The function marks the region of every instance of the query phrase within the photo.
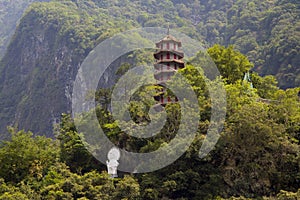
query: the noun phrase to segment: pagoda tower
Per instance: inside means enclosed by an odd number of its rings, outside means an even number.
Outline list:
[[[170,35],[168,30],[167,36],[163,38],[163,39],[156,43],[156,51],[154,54],[154,58],[156,59],[156,63],[154,64],[155,70],[154,76],[156,80],[156,84],[161,86],[164,88],[158,92],[154,98],[158,103],[164,106],[168,103],[176,102],[179,100],[175,97],[166,96],[165,92],[166,90],[166,83],[174,74],[178,69],[184,68],[184,64],[183,60],[184,54],[180,49],[182,46],[181,42],[174,37]]]

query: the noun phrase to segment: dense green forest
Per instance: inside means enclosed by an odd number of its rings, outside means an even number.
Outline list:
[[[139,27],[168,27],[180,31],[195,39],[202,41],[204,47],[210,47],[217,43],[225,46],[232,45],[238,50],[247,56],[253,64],[252,70],[262,75],[274,74],[278,81],[278,86],[283,89],[299,86],[299,1],[260,1],[256,0],[230,1],[202,1],[198,0],[180,1],[107,1],[88,1],[76,0],[60,1],[56,0],[49,3],[34,3],[25,12],[7,48],[0,63],[0,118],[0,131],[5,133],[7,125],[14,125],[34,132],[51,136],[53,124],[59,121],[61,113],[70,113],[70,99],[72,88],[72,82],[75,78],[78,68],[90,51],[103,40],[117,33]],[[1,12],[2,23],[7,22],[6,17],[11,12]],[[4,0],[1,5],[8,10],[11,4]],[[14,1],[16,5],[23,8],[22,1]],[[0,30],[12,30],[8,26],[4,25]],[[3,48],[7,46],[2,42]],[[5,135],[0,138],[9,137]]]
[[[300,101],[299,97],[300,73],[299,63],[300,39],[300,3],[296,0],[217,0],[163,0],[139,0],[55,0],[48,3],[34,3],[25,11],[16,30],[12,35],[18,17],[9,15],[17,11],[19,16],[31,1],[14,1],[0,0],[0,57],[4,56],[0,62],[0,132],[0,139],[11,139],[0,142],[0,199],[143,199],[264,199],[295,200],[300,198]],[[213,151],[204,159],[199,158],[199,150],[209,127],[211,111],[211,101],[203,76],[195,70],[197,57],[187,61],[186,68],[179,71],[189,82],[197,95],[201,112],[198,131],[196,137],[186,153],[169,166],[154,172],[142,174],[134,174],[119,172],[120,178],[111,179],[106,172],[106,167],[91,155],[86,149],[70,115],[70,94],[72,83],[83,60],[96,45],[117,33],[139,27],[168,27],[174,29],[202,42],[221,73],[227,94],[227,111],[225,125],[220,138]],[[135,139],[119,129],[108,108],[111,92],[114,86],[112,81],[109,88],[100,88],[96,91],[97,115],[101,126],[111,141],[129,151],[142,153],[154,151],[172,139],[178,127],[177,104],[167,105],[167,126],[162,129],[159,136],[148,139]],[[131,100],[130,113],[132,118],[137,124],[149,122],[148,112],[152,101],[140,101],[146,93],[153,93],[153,87],[144,87]],[[116,64],[122,66],[117,72],[112,72],[108,75],[117,79],[129,68],[131,59],[143,59],[138,55],[144,53],[151,57],[154,52],[140,52],[119,60]],[[250,72],[252,83],[243,80],[245,72]],[[13,126],[8,128],[9,135],[5,134],[7,125]]]
[[[115,29],[114,22],[121,21],[131,24],[135,27],[158,26],[166,26],[166,20],[170,23],[171,28],[175,28],[182,31],[195,38],[201,39],[209,47],[216,43],[227,46],[232,43],[240,51],[248,56],[250,61],[254,63],[254,70],[263,75],[276,75],[282,88],[294,87],[300,84],[299,65],[299,43],[300,39],[299,26],[299,1],[291,1],[267,0],[262,1],[256,0],[235,0],[229,1],[221,0],[217,1],[195,0],[183,1],[179,0],[157,1],[153,0],[145,1],[110,1],[106,0],[98,1],[90,1],[73,0],[74,5],[69,4],[68,1],[57,1],[68,5],[68,9],[76,10],[75,6],[87,12],[86,14],[92,15],[96,14],[104,19],[109,19],[110,31],[120,31],[120,28]],[[0,34],[0,57],[4,55],[6,49],[17,22],[24,10],[34,0],[23,0],[13,1],[1,0],[0,5],[1,9],[0,18],[1,29]],[[50,8],[55,8],[54,4],[50,5],[43,4]],[[103,26],[98,20],[97,26]]]
[[[220,70],[227,94],[227,109],[226,122],[219,141],[213,151],[207,157],[200,159],[197,155],[208,128],[211,105],[205,84],[202,75],[196,72],[193,65],[189,64],[183,69],[179,71],[190,82],[200,101],[201,118],[196,138],[186,153],[178,160],[169,166],[154,172],[143,174],[132,174],[120,173],[120,178],[111,179],[106,172],[106,167],[89,154],[82,141],[70,116],[66,114],[62,115],[62,121],[56,128],[56,140],[9,128],[12,137],[11,141],[3,142],[0,149],[0,199],[283,199],[298,199],[300,195],[300,142],[300,100],[298,96],[299,88],[284,90],[278,89],[276,79],[272,76],[261,77],[255,73],[251,73],[253,89],[248,81],[243,81],[241,77],[244,71],[248,71],[252,65],[244,55],[230,47],[226,48],[219,45],[215,45],[207,51]],[[170,140],[174,134],[172,127],[178,126],[175,113],[178,108],[176,104],[167,105],[168,125],[163,129],[158,137],[145,140],[137,139],[120,131],[107,108],[107,99],[110,94],[110,89],[99,89],[96,98],[98,103],[97,112],[100,123],[106,134],[111,140],[127,150],[137,152],[151,152]],[[132,100],[130,110],[132,118],[139,124],[147,119],[147,112],[139,100],[146,91],[150,92],[151,87],[142,89]],[[223,69],[236,69],[237,73],[233,75],[230,70]]]

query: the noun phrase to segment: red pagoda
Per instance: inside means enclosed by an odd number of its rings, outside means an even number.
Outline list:
[[[154,98],[157,102],[163,106],[164,106],[168,103],[176,102],[179,100],[175,97],[166,96],[165,92],[166,88],[166,83],[171,77],[178,69],[184,68],[184,64],[183,60],[184,54],[180,49],[182,45],[181,46],[181,42],[174,37],[170,35],[168,30],[168,32],[167,36],[158,42],[156,44],[157,51],[154,54],[154,58],[156,59],[154,76],[156,80],[157,85],[159,85],[163,87],[163,89],[156,94],[158,95],[154,96]]]

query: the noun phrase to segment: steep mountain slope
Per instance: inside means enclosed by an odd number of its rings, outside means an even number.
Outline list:
[[[169,21],[170,27],[183,32],[194,38],[202,41],[208,47],[215,43],[226,45],[232,44],[242,52],[248,55],[250,59],[255,65],[254,69],[263,74],[273,74],[280,78],[279,83],[284,88],[299,85],[299,44],[300,38],[299,31],[299,1],[279,1],[237,0],[227,1],[223,0],[215,1],[193,0],[184,1],[180,0],[164,1],[153,0],[143,1],[121,1],[115,0],[91,1],[75,0],[61,1],[57,0],[50,3],[36,3],[29,8],[22,19],[0,64],[0,132],[4,132],[6,125],[15,125],[38,133],[42,133],[51,136],[52,130],[52,124],[59,120],[61,113],[70,111],[70,99],[72,88],[72,84],[80,64],[96,44],[116,33],[136,27],[147,26],[153,26],[166,27]]]
[[[2,133],[5,132],[6,126],[11,125],[38,133],[53,137],[52,133],[53,125],[58,122],[62,113],[69,113],[70,111],[72,85],[79,67],[81,63],[87,55],[97,43],[115,33],[124,30],[130,29],[130,23],[124,23],[121,19],[115,20],[110,18],[107,14],[103,13],[91,2],[84,2],[79,9],[75,3],[69,1],[62,2],[38,3],[32,5],[23,17],[9,46],[7,51],[0,64],[0,105],[1,109],[0,116],[0,127]],[[89,16],[88,12],[96,12]],[[6,137],[6,134],[0,137]]]
[[[70,105],[70,89],[80,61],[86,55],[88,46],[84,38],[79,38],[79,34],[84,34],[86,28],[80,25],[75,26],[81,20],[85,22],[86,18],[80,18],[76,6],[52,3],[41,5],[37,4],[30,9],[22,20],[5,56],[1,63],[1,77],[0,81],[1,89],[1,126],[2,130],[7,125],[16,125],[22,128],[27,128],[33,131],[47,133],[51,133],[53,122],[60,117],[60,113],[69,111]],[[94,34],[99,34],[95,31]]]
[[[26,8],[32,3],[35,2],[41,2],[50,1],[48,0],[16,0],[12,1],[6,0],[0,0],[0,57],[1,59],[5,52],[11,38],[14,32],[18,22]]]

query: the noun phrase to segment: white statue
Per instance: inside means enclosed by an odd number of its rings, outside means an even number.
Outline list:
[[[117,168],[119,164],[118,159],[119,161],[120,156],[120,152],[118,148],[114,147],[108,152],[107,158],[109,159],[106,161],[108,172],[108,174],[110,174],[112,178],[118,177],[117,172]]]

